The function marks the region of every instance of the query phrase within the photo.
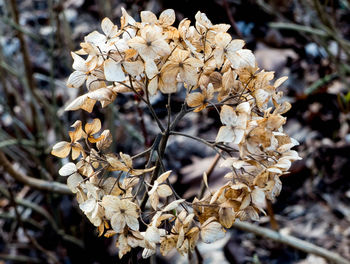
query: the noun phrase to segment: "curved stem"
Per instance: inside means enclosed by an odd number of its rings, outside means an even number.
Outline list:
[[[63,194],[68,194],[72,195],[73,194],[69,188],[64,184],[57,182],[50,182],[48,181],[35,178],[25,175],[18,171],[14,169],[12,165],[6,157],[4,153],[0,151],[0,166],[4,168],[5,171],[16,180],[36,189],[53,192]]]
[[[215,148],[215,144],[213,144],[201,138],[194,136],[189,135],[181,132],[174,131],[170,131],[170,135],[176,135],[180,136],[187,137],[200,142],[206,145],[211,148],[219,155],[224,159],[226,158]]]

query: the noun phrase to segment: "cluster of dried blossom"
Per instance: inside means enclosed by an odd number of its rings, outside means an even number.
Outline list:
[[[113,139],[109,130],[101,131],[101,122],[97,118],[83,127],[81,120],[72,124],[73,130],[69,132],[70,142],[59,142],[53,147],[52,154],[61,158],[71,155],[73,161],[60,168],[59,175],[68,176],[67,184],[75,194],[81,210],[98,229],[100,234],[108,237],[116,235],[120,258],[134,247],[143,247],[143,258],[156,253],[158,244],[163,255],[175,248],[180,254],[186,254],[193,249],[200,238],[208,244],[224,237],[225,228],[230,228],[237,218],[244,220],[250,219],[257,220],[260,212],[264,213],[265,199],[273,200],[281,191],[280,176],[288,172],[292,161],[299,159],[297,152],[290,149],[298,143],[283,132],[283,127],[287,119],[281,116],[291,108],[288,102],[279,103],[282,93],[275,90],[288,78],[283,77],[270,84],[275,74],[258,69],[254,56],[250,50],[244,48],[244,40],[232,39],[227,32],[229,25],[223,24],[213,25],[204,13],[197,12],[194,27],[188,19],[181,20],[177,28],[172,26],[175,21],[174,10],[165,10],[158,18],[150,11],[141,12],[141,22],[137,22],[124,9],[119,28],[106,17],[101,23],[103,34],[95,31],[86,36],[80,50],[72,53],[74,71],[68,79],[68,87],[79,88],[85,83],[88,91],[69,104],[65,110],[81,109],[91,112],[97,100],[104,107],[113,102],[119,93],[134,93],[149,107],[161,130],[151,149],[133,157],[123,153],[117,155],[108,151]],[[228,167],[230,172],[224,176],[227,183],[217,190],[211,191],[205,177],[203,178],[207,191],[205,197],[197,197],[191,203],[178,196],[169,181],[170,171],[164,171],[159,141],[166,141],[176,127],[176,123],[189,111],[198,112],[210,107],[215,107],[222,123],[215,140],[207,144],[220,151],[223,162],[221,166]],[[158,93],[169,94],[176,93],[181,89],[186,91],[186,99],[180,112],[170,124],[170,112],[166,129],[152,110],[149,97]],[[150,156],[158,154],[158,161],[153,163],[151,156],[144,169],[134,169],[132,160],[144,155]]]

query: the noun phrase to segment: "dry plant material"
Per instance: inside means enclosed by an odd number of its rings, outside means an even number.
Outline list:
[[[158,245],[163,255],[175,248],[180,254],[187,254],[194,249],[199,239],[207,243],[211,243],[225,236],[225,228],[230,228],[237,218],[241,220],[259,220],[259,213],[264,213],[265,199],[274,200],[281,190],[280,176],[288,172],[292,161],[300,159],[297,152],[290,149],[299,143],[282,131],[286,118],[281,116],[291,108],[289,102],[281,102],[282,92],[275,91],[287,78],[283,77],[271,83],[274,73],[258,69],[253,53],[244,47],[244,40],[232,39],[227,32],[230,26],[225,24],[213,25],[204,13],[197,12],[194,27],[188,19],[181,20],[177,28],[173,26],[175,15],[174,10],[164,10],[158,19],[151,11],[141,12],[141,22],[137,22],[123,9],[119,27],[106,17],[101,24],[103,34],[95,31],[86,36],[80,50],[72,52],[74,72],[69,76],[67,87],[78,88],[85,84],[88,91],[69,104],[65,110],[84,110],[91,113],[97,101],[104,107],[113,102],[119,93],[132,93],[148,107],[160,130],[151,148],[132,157],[125,153],[111,153],[107,150],[113,141],[109,130],[101,131],[102,126],[100,120],[96,119],[84,126],[80,120],[71,125],[75,129],[69,132],[71,142],[60,142],[53,146],[52,154],[63,159],[71,153],[73,162],[68,163],[60,169],[59,174],[68,177],[67,185],[76,196],[80,208],[101,234],[107,237],[116,236],[120,258],[134,247],[142,247],[145,258],[155,254]],[[165,171],[162,160],[169,136],[184,135],[175,131],[177,123],[189,112],[205,111],[210,107],[215,107],[222,124],[214,141],[209,141],[189,136],[215,149],[223,160],[221,166],[230,168],[230,172],[224,176],[227,184],[216,190],[208,190],[207,194],[190,201],[180,198],[170,183],[171,171]],[[158,93],[171,95],[185,89],[186,96],[181,111],[172,119],[169,104],[166,127],[156,114],[148,98]],[[134,169],[132,160],[148,154],[152,154],[144,169]],[[152,158],[156,152],[157,158],[153,165]]]

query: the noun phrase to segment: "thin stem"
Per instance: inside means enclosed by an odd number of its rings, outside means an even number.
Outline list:
[[[4,153],[0,151],[0,167],[3,167],[5,171],[16,180],[23,183],[36,189],[53,192],[64,194],[68,194],[72,195],[72,193],[70,189],[64,184],[57,182],[51,182],[31,177],[28,176],[23,174],[17,170],[14,169],[12,165],[6,157]]]
[[[176,135],[180,136],[187,137],[200,142],[208,146],[213,149],[213,150],[217,152],[217,154],[223,157],[224,158],[220,152],[215,148],[215,144],[210,143],[207,141],[201,138],[194,136],[189,135],[181,132],[174,131],[170,131],[170,135]]]
[[[220,155],[218,154],[217,153],[211,165],[207,171],[206,173],[207,175],[207,179],[209,182],[209,179],[217,164],[220,159]],[[198,196],[200,200],[202,198],[205,192],[205,186],[206,188],[204,181],[205,180],[202,180],[200,189],[199,196]]]
[[[337,253],[331,252],[324,248],[315,245],[311,243],[297,238],[289,235],[285,235],[281,233],[246,222],[242,222],[237,220],[233,223],[233,227],[244,231],[249,232],[262,237],[270,239],[277,242],[282,243],[302,251],[322,257],[326,259],[331,262],[339,264],[350,264],[350,261],[344,258]]]

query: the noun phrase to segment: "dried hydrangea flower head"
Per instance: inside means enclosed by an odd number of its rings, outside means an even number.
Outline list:
[[[281,102],[282,93],[276,90],[287,78],[283,77],[270,84],[275,74],[258,69],[253,53],[244,47],[244,41],[232,38],[227,32],[229,25],[223,24],[213,25],[204,13],[197,12],[194,25],[187,19],[182,20],[177,27],[173,26],[175,19],[175,11],[166,9],[158,18],[150,11],[141,12],[141,22],[137,22],[123,9],[119,27],[107,18],[103,19],[101,26],[103,34],[95,31],[86,36],[80,50],[72,52],[74,72],[68,78],[68,87],[78,88],[85,84],[87,92],[74,100],[67,106],[65,110],[84,110],[91,113],[97,101],[104,107],[113,102],[120,93],[131,94],[149,110],[159,130],[151,147],[133,157],[124,153],[115,154],[108,151],[113,139],[109,130],[101,131],[102,125],[98,118],[84,125],[79,120],[71,126],[75,129],[69,132],[70,142],[60,142],[53,146],[52,154],[63,159],[71,153],[73,162],[68,163],[59,170],[59,175],[68,176],[67,184],[77,198],[80,208],[100,233],[106,237],[117,236],[117,245],[120,258],[133,248],[143,247],[143,258],[155,254],[158,246],[163,255],[175,248],[180,254],[186,254],[193,250],[199,240],[209,244],[225,236],[225,228],[230,228],[236,219],[245,220],[249,219],[258,220],[260,213],[264,213],[265,199],[274,200],[281,190],[280,176],[288,172],[292,161],[300,159],[297,152],[291,149],[298,143],[282,130],[287,118],[281,116],[292,107],[288,102]],[[203,197],[196,197],[192,202],[181,198],[171,184],[171,171],[166,171],[162,162],[168,138],[172,136],[185,136],[176,131],[178,122],[189,112],[206,111],[207,108],[215,108],[222,125],[213,141],[190,137],[215,149],[223,160],[221,166],[228,168],[230,172],[223,176],[225,184],[216,190],[210,190],[206,177],[203,181],[208,190]],[[159,119],[150,101],[150,97],[162,93],[170,99],[170,95],[181,91],[187,94],[180,111],[175,114],[168,103],[168,120]],[[149,157],[143,168],[134,168],[134,159]]]

